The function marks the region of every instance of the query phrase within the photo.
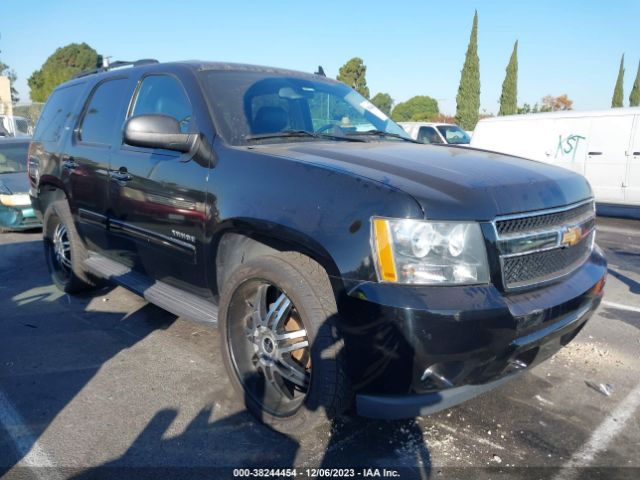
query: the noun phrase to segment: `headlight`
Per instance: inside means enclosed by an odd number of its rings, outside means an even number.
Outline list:
[[[378,275],[380,281],[397,283],[441,285],[462,284],[477,284],[489,282],[489,271],[484,241],[479,224],[474,222],[439,222],[405,219],[372,218],[372,242]]]
[[[7,206],[13,207],[17,207],[30,206],[31,204],[30,198],[28,194],[22,194],[6,195],[0,194],[0,204]]]

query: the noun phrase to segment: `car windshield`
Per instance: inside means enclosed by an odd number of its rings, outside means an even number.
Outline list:
[[[27,169],[27,159],[29,143],[27,142],[4,142],[0,139],[0,174],[10,173],[25,172]]]
[[[459,127],[455,125],[441,125],[436,127],[437,128],[449,144],[470,144],[470,137],[464,130]]]
[[[344,84],[302,74],[283,75],[261,71],[228,71],[213,70],[202,72],[206,92],[214,109],[214,118],[218,132],[226,142],[236,146],[260,143],[292,142],[325,140],[348,141],[380,140],[391,141],[411,140],[405,131],[365,98]]]

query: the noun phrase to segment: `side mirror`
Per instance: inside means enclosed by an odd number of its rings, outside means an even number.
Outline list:
[[[166,115],[156,114],[147,114],[132,117],[127,120],[124,127],[124,143],[133,146],[152,148],[159,148],[186,153],[193,149],[198,139],[198,135],[194,133],[181,133],[179,122],[174,118]]]

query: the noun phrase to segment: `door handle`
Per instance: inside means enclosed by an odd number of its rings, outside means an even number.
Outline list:
[[[640,151],[635,151],[637,152],[633,152],[633,156],[640,156]]]
[[[111,178],[112,178],[118,181],[123,182],[129,181],[133,178],[131,174],[129,174],[126,167],[121,167],[117,170],[111,170],[110,174]]]
[[[595,156],[602,155],[602,152],[592,151],[593,152],[588,152],[588,155],[591,156]]]
[[[75,170],[80,165],[76,162],[75,162],[74,158],[70,156],[63,156],[62,161],[63,167],[69,170]]]

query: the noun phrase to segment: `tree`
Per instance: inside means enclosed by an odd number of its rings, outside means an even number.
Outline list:
[[[623,107],[623,92],[624,70],[624,55],[623,53],[621,60],[618,75],[613,94],[611,107],[616,108]]]
[[[386,93],[377,93],[370,101],[384,113],[390,117],[394,101],[390,95]]]
[[[74,43],[57,49],[45,62],[41,68],[33,73],[28,80],[28,84],[31,90],[30,96],[33,101],[40,102],[44,102],[55,87],[68,80],[75,74],[87,70],[97,68],[100,58],[96,51],[85,43],[78,44]]]
[[[545,96],[542,100],[542,106],[540,109],[541,112],[563,111],[572,110],[573,101],[569,99],[567,95],[563,93],[563,95],[556,97],[549,95]]]
[[[362,59],[358,57],[355,57],[351,59],[340,68],[337,80],[342,82],[354,89],[366,98],[369,98],[370,93],[366,83],[366,70],[367,68]]]
[[[518,110],[517,103],[517,79],[518,69],[517,52],[518,42],[516,39],[509,62],[506,68],[506,73],[502,88],[502,93],[500,99],[500,109],[498,115],[511,115],[516,114]]]
[[[640,62],[639,62],[637,74],[630,94],[629,101],[630,106],[640,106]]]
[[[438,102],[434,98],[427,96],[415,96],[405,102],[399,104],[393,109],[392,118],[396,121],[431,121],[436,119],[439,114]]]
[[[466,130],[473,130],[478,120],[480,105],[480,91],[479,60],[477,46],[477,36],[478,16],[476,11],[474,15],[473,24],[467,51],[463,68],[461,72],[461,78],[458,93],[456,99],[457,104],[456,115],[456,123]]]

